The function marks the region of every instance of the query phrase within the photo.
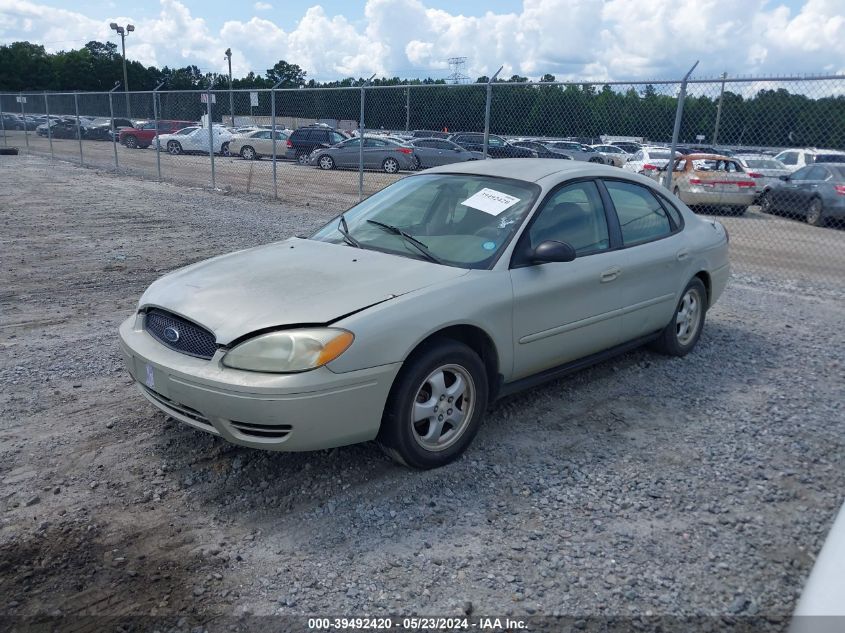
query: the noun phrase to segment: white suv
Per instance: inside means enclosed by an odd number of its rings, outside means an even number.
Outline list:
[[[829,150],[810,148],[804,149],[793,149],[785,150],[774,157],[785,165],[790,172],[794,172],[804,166],[813,164],[817,162],[845,162],[845,153],[837,150]]]

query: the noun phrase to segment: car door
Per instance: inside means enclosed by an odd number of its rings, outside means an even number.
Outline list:
[[[806,166],[800,168],[792,173],[787,180],[782,182],[781,186],[773,189],[773,207],[795,217],[801,217],[804,211],[806,205],[805,182],[808,178],[813,167],[811,166]]]
[[[591,180],[562,185],[549,194],[522,234],[516,248],[510,271],[514,300],[513,316],[514,374],[517,379],[611,348],[621,342],[622,285],[627,274],[624,270],[624,253],[612,249],[609,217],[596,183]],[[567,241],[575,248],[577,256],[572,262],[531,263],[530,252],[545,240]]]
[[[381,139],[371,138],[365,138],[364,143],[364,166],[367,168],[380,168],[383,160],[387,156],[389,151],[392,147],[389,143]]]
[[[820,187],[827,179],[829,175],[828,171],[823,167],[818,165],[812,165],[798,186],[801,209],[806,210],[810,202],[811,198],[818,196]]]
[[[421,168],[425,168],[439,165],[438,158],[438,152],[434,145],[437,141],[427,140],[420,140],[413,143],[415,157],[419,160]]]
[[[602,183],[606,190],[621,233],[624,280],[619,289],[623,306],[621,333],[624,342],[654,333],[664,328],[673,316],[678,296],[694,272],[690,268],[693,257],[688,237],[670,216],[668,199],[654,193],[649,187],[621,180],[604,179]],[[676,211],[671,215],[681,219],[680,214]]]
[[[357,166],[359,159],[361,138],[355,138],[344,142],[334,148],[329,152],[335,161],[336,165],[346,167]]]
[[[250,144],[259,155],[272,155],[272,132],[269,130],[262,130],[252,134],[247,139],[243,139],[240,143],[241,145]],[[277,142],[277,154],[279,150]]]

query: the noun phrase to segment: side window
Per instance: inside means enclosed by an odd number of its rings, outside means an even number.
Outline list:
[[[447,141],[441,140],[437,140],[435,141],[430,141],[430,146],[436,149],[443,150],[451,150],[457,146]]]
[[[799,169],[792,174],[791,179],[794,180],[807,180],[810,173],[812,167],[806,166]]]
[[[676,230],[682,228],[684,225],[683,218],[680,212],[675,205],[670,202],[666,197],[661,195],[660,200],[664,207],[671,217]]]
[[[807,174],[804,178],[811,181],[818,181],[825,180],[827,176],[827,171],[822,167],[816,166],[812,166]]]
[[[546,200],[527,233],[532,250],[544,241],[551,240],[567,242],[573,246],[579,256],[609,249],[609,236],[605,213],[597,186],[592,182],[582,182],[567,186],[556,191]]]
[[[670,235],[672,231],[666,212],[652,193],[645,187],[635,184],[617,181],[605,181],[608,192],[616,210],[622,232],[623,244],[628,246],[656,239]]]
[[[335,144],[343,141],[346,137],[345,138],[342,134],[335,132],[331,132],[330,135],[330,143]]]
[[[254,135],[254,138],[263,139],[270,139],[271,137],[271,132],[269,131],[260,131]]]
[[[356,138],[347,141],[341,146],[344,148],[357,147],[359,146],[361,141],[360,138]]]
[[[499,137],[491,135],[488,139],[488,145],[492,147],[501,147],[505,145],[505,143],[503,139]],[[483,137],[479,142],[483,143]]]
[[[787,165],[798,165],[798,159],[797,161],[798,156],[796,152],[786,152],[781,154],[779,160],[783,163]]]
[[[632,158],[631,160],[634,161],[639,161],[643,160],[644,156],[644,155],[642,151],[638,151]]]
[[[370,148],[381,148],[385,147],[388,143],[384,140],[371,138],[367,138],[365,141],[365,147]]]
[[[436,146],[434,141],[418,141],[414,143],[414,146],[418,148],[435,148]]]

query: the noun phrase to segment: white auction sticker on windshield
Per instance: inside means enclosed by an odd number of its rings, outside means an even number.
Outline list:
[[[484,188],[479,191],[469,198],[460,203],[463,205],[471,207],[492,215],[497,216],[521,200],[519,198],[488,188]]]

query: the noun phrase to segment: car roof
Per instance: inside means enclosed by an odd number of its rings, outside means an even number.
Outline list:
[[[617,178],[621,175],[636,181],[644,181],[654,184],[651,180],[643,177],[631,178],[632,174],[620,174],[620,169],[616,167],[583,161],[564,161],[553,159],[531,158],[513,158],[462,162],[432,168],[419,173],[472,174],[515,179],[531,182],[538,182],[548,177],[564,174],[566,178],[611,176]]]
[[[692,153],[683,156],[684,159],[693,160],[733,160],[736,158],[723,155],[718,154],[706,153]]]

